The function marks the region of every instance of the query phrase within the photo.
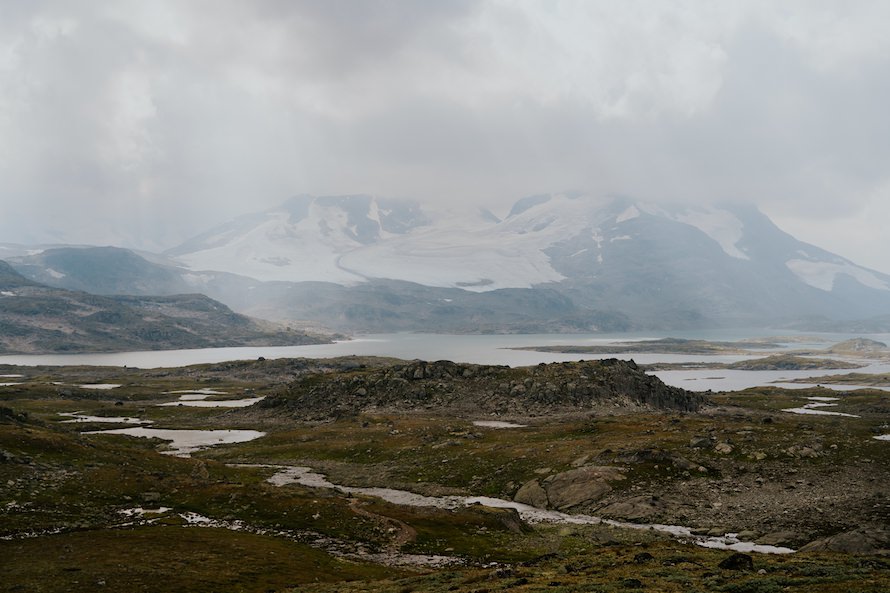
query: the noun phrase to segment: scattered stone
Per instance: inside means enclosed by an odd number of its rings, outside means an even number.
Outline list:
[[[722,560],[718,565],[719,568],[727,570],[753,571],[753,559],[751,555],[740,553],[735,553]]]
[[[718,442],[714,448],[715,452],[722,454],[727,454],[732,453],[733,449],[732,445],[728,443],[724,442]]]
[[[647,552],[642,552],[635,555],[633,561],[636,564],[644,564],[650,562],[654,560],[654,556]]]

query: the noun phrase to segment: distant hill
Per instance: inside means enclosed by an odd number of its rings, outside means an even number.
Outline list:
[[[325,342],[322,338],[297,331],[277,329],[232,311],[220,302],[198,294],[153,297],[149,296],[98,296],[82,292],[48,287],[24,278],[7,263],[0,259],[0,353],[97,352],[101,351],[146,350],[238,346],[294,345]]]

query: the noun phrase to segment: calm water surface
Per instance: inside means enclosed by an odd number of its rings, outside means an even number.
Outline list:
[[[279,347],[247,347],[90,354],[16,355],[0,356],[0,364],[35,365],[78,365],[123,366],[143,368],[174,367],[231,360],[251,360],[261,356],[268,359],[301,357],[324,358],[352,355],[386,356],[404,359],[449,360],[459,362],[521,366],[541,363],[608,358],[632,359],[641,364],[660,362],[730,362],[760,356],[663,354],[613,354],[595,355],[551,353],[509,350],[516,347],[550,345],[605,345],[621,341],[656,339],[666,337],[728,341],[777,335],[775,330],[742,329],[693,332],[673,332],[669,334],[533,334],[511,335],[457,335],[401,333],[368,335],[332,344]],[[717,369],[682,371],[661,371],[654,373],[667,383],[692,390],[729,390],[816,375],[849,373],[851,371],[736,371]],[[807,336],[807,343],[787,343],[788,348],[821,348],[855,336],[843,334],[806,334],[783,332],[783,336]],[[861,370],[863,372],[890,372],[890,365],[880,363]],[[890,341],[890,334],[868,336],[884,342]]]

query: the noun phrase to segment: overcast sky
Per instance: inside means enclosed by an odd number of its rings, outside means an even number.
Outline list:
[[[235,215],[270,207],[297,193],[365,193],[504,209],[517,197],[576,188],[597,194],[618,193],[649,201],[754,203],[792,234],[884,272],[890,272],[890,2],[876,1],[538,1],[330,1],[116,0],[112,2],[0,0],[0,242],[65,241],[162,248]]]

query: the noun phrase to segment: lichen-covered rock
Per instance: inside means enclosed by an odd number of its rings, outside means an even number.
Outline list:
[[[609,482],[626,479],[621,468],[607,467],[584,467],[570,470],[551,476],[544,480],[543,486],[547,493],[547,497],[552,507],[559,510],[566,510],[594,502],[601,498],[612,489]]]
[[[514,496],[514,501],[539,508],[548,508],[549,504],[547,493],[537,480],[533,479],[523,484]]]
[[[332,410],[360,412],[381,410],[407,412],[416,410],[524,416],[538,414],[650,409],[665,409],[681,411],[697,411],[706,400],[701,395],[666,385],[656,377],[644,373],[631,361],[607,360],[544,364],[520,368],[447,362],[412,361],[371,368],[361,368],[347,374],[324,373],[304,376],[291,383],[277,395],[263,400],[263,409],[283,409],[291,415],[306,419],[328,419]]]
[[[852,554],[875,555],[890,555],[890,530],[884,529],[860,529],[837,534],[811,542],[802,547],[800,551],[808,552],[819,551],[831,551]]]

